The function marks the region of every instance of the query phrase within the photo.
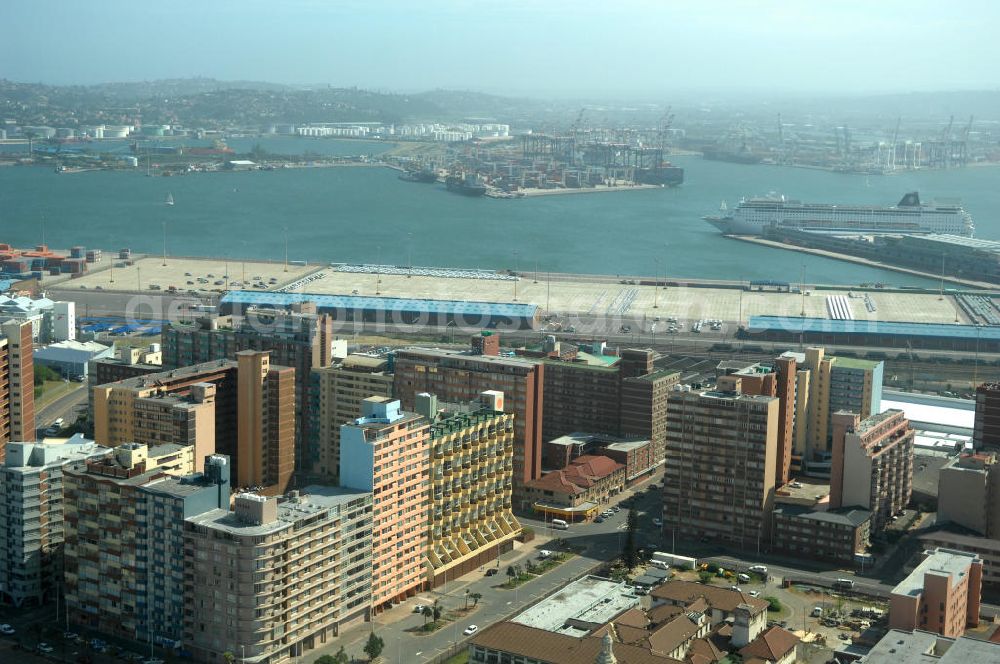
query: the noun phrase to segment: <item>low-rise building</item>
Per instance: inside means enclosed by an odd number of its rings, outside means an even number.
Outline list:
[[[936,633],[922,630],[907,631],[891,628],[867,654],[857,660],[858,664],[962,664],[992,664],[1000,660],[1000,645],[994,641],[968,637],[948,638]]]
[[[525,495],[531,500],[535,511],[544,515],[546,519],[553,517],[570,521],[593,518],[603,505],[625,488],[625,465],[605,456],[585,455],[575,459],[565,468],[547,473],[540,479],[527,482],[525,486]]]
[[[760,598],[754,598],[740,591],[688,581],[671,581],[651,590],[650,595],[653,610],[660,606],[689,607],[698,604],[709,618],[712,627],[732,619],[733,623],[730,640],[733,647],[742,648],[753,641],[766,629],[768,602]]]
[[[608,457],[625,466],[626,486],[630,485],[647,477],[663,464],[662,454],[658,456],[651,439],[629,439],[597,433],[574,432],[543,443],[543,469],[550,471],[566,468],[575,459],[584,455],[596,455]]]
[[[932,631],[947,637],[957,637],[963,635],[967,625],[974,627],[979,624],[979,611],[981,602],[982,562],[977,556],[958,551],[939,548],[925,553],[926,557],[903,581],[894,588],[890,596],[889,621],[890,628],[909,631],[916,630]]]
[[[64,492],[63,469],[67,464],[105,455],[109,450],[78,434],[69,439],[40,442],[11,442],[6,444],[6,456],[0,470],[0,593],[4,602],[19,607],[26,603],[41,604],[54,595],[63,574],[62,560],[64,537]]]
[[[184,555],[186,611],[184,617],[184,643],[198,662],[220,662],[226,653],[238,654],[244,662],[274,664],[290,661],[331,641],[345,626],[367,619],[371,600],[372,494],[365,491],[311,486],[280,499],[245,493],[236,495],[233,511],[218,508],[187,519],[184,526]]]
[[[87,377],[90,361],[111,357],[114,351],[112,347],[92,341],[83,342],[72,340],[49,344],[36,350],[34,356],[35,363],[49,368],[66,378]]]
[[[798,558],[822,560],[852,566],[867,559],[866,551],[870,543],[871,511],[857,508],[843,508],[832,510],[818,510],[813,508],[779,503],[774,510],[773,530],[771,548]]]
[[[738,650],[743,662],[747,664],[794,664],[800,639],[794,634],[779,626],[773,626],[760,634],[749,644]]]

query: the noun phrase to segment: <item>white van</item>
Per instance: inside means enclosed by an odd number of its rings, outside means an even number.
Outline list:
[[[738,581],[744,583],[748,583],[752,580],[750,576],[746,574],[741,573],[737,575]]]
[[[559,530],[566,530],[569,528],[568,524],[565,520],[559,519],[552,519],[550,523],[553,528]]]
[[[839,589],[851,590],[855,587],[855,583],[852,579],[839,578],[833,585],[834,588]]]

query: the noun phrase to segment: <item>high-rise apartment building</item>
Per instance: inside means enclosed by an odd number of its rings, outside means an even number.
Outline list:
[[[310,485],[281,499],[245,493],[236,495],[233,512],[226,508],[207,511],[187,519],[184,525],[185,612],[183,642],[198,662],[220,662],[228,651],[247,662],[288,663],[331,641],[345,626],[368,618],[371,601],[372,499],[371,493]]]
[[[191,444],[196,450],[196,465],[206,456],[216,451],[236,457],[237,433],[235,426],[237,408],[237,362],[225,360],[200,364],[126,379],[92,387],[94,438],[100,445],[113,446],[131,442],[151,444],[172,443]]]
[[[338,364],[313,370],[310,399],[312,403],[310,412],[316,418],[310,429],[315,435],[305,443],[309,446],[306,459],[312,472],[334,484],[338,483],[339,475],[340,443],[340,426],[361,416],[361,401],[371,396],[392,397],[393,375],[388,370],[388,358],[361,354],[351,354]]]
[[[294,370],[269,363],[268,352],[247,351],[240,361],[220,360],[126,379],[92,388],[94,435],[96,442],[110,446],[130,442],[153,444],[172,442],[192,445],[195,451],[197,471],[204,456],[217,452],[232,458],[234,486],[262,486],[265,493],[280,494],[288,488],[294,464]]]
[[[373,493],[372,560],[372,609],[377,612],[416,593],[425,585],[424,560],[429,537],[430,491],[430,433],[428,421],[420,415],[401,411],[400,401],[382,397],[372,397],[363,402],[363,415],[352,423],[343,425],[341,435],[340,481],[342,486]]]
[[[948,637],[958,637],[963,635],[967,626],[978,627],[981,602],[982,562],[976,555],[948,549],[938,548],[932,551],[925,551],[925,559],[890,593],[889,612],[889,628],[907,631],[918,630],[932,632]]]
[[[974,446],[976,450],[987,448],[994,449],[1000,449],[1000,383],[990,382],[977,386],[976,391],[976,399],[973,438]]]
[[[270,364],[269,352],[255,351],[242,351],[237,353],[238,365],[238,406],[237,410],[238,450],[237,481],[240,486],[258,486],[271,495],[284,493],[289,488],[294,471],[295,425],[295,370],[287,367],[277,367]]]
[[[638,376],[627,376],[622,379],[621,386],[619,435],[627,437],[637,437],[651,441],[651,452],[657,466],[664,459],[665,453],[667,422],[667,404],[670,391],[679,381],[680,373],[669,371],[655,371]]]
[[[812,463],[824,473],[831,455],[833,430],[832,415],[840,411],[849,411],[857,414],[863,419],[880,412],[884,362],[842,357],[826,356],[823,348],[809,347],[803,356],[797,358],[803,369],[809,372],[809,382],[808,394],[799,397],[807,396],[805,443],[803,461],[806,471]],[[787,353],[783,356],[795,356]]]
[[[526,482],[541,476],[542,423],[545,365],[522,359],[485,356],[433,349],[409,348],[397,352],[395,358],[394,396],[409,408],[414,406],[417,393],[425,392],[434,394],[443,401],[462,402],[474,399],[483,391],[496,390],[505,393],[505,411],[515,415],[514,478],[514,503],[516,510],[530,509],[530,502],[519,492]]]
[[[270,351],[273,364],[289,367],[295,370],[295,386],[296,450],[301,448],[296,457],[297,468],[305,469],[305,443],[315,435],[309,429],[312,416],[308,397],[311,370],[332,364],[333,328],[332,316],[317,313],[313,302],[296,303],[291,311],[260,309],[246,312],[244,316],[229,316],[201,319],[193,325],[172,325],[163,329],[163,366],[167,369],[183,367],[208,361],[225,359],[236,360],[236,352],[248,350]]]
[[[547,406],[543,411],[543,439],[550,440],[577,431],[617,434],[620,427],[620,396],[621,370],[619,366],[544,359],[544,390]]]
[[[181,549],[176,547],[176,533],[156,532],[152,519],[154,509],[141,491],[142,486],[163,477],[191,475],[194,469],[193,449],[189,446],[163,445],[152,448],[135,443],[118,446],[103,457],[73,462],[64,467],[65,523],[64,565],[66,606],[70,621],[114,636],[135,639],[148,632],[153,610],[145,602],[159,599],[164,602],[168,599],[166,590],[158,599],[153,577],[174,577],[178,572],[174,567],[181,564]],[[177,615],[184,608],[180,604],[165,608],[160,617]],[[156,627],[162,635],[165,627]],[[151,555],[137,555],[140,550]],[[154,551],[162,556],[152,557]]]
[[[14,320],[0,324],[0,462],[3,461],[4,448],[3,444],[10,441],[26,441],[35,439],[34,382],[32,333],[32,325],[30,321],[21,322]]]
[[[732,376],[719,378],[717,390],[693,390],[687,386],[679,386],[670,393],[668,401],[666,456],[663,511],[664,533],[689,537],[705,537],[747,548],[757,548],[767,544],[774,500],[779,410],[779,401],[776,397],[740,394],[740,378]]]
[[[768,363],[759,363],[737,369],[733,374],[741,378],[741,393],[748,394],[777,397],[779,401],[778,440],[778,450],[776,458],[776,482],[780,486],[788,482],[790,478],[793,447],[794,443],[793,432],[796,413],[797,362],[795,357],[785,354]]]
[[[994,455],[978,453],[953,457],[939,470],[937,523],[952,522],[990,539],[1000,539],[1000,465]]]
[[[108,450],[78,434],[68,440],[51,440],[44,443],[26,442],[6,442],[6,458],[0,469],[0,594],[4,602],[19,607],[27,603],[40,604],[55,596],[63,574],[62,560],[64,537],[64,492],[63,469],[67,464],[107,454]]]
[[[512,495],[514,432],[514,414],[504,412],[503,393],[494,391],[483,393],[480,400],[461,405],[445,404],[440,409],[435,395],[418,394],[416,410],[430,422],[431,477],[430,536],[426,554],[428,567],[427,582],[433,588],[498,559],[501,553],[511,550],[521,527],[512,512]]]
[[[909,502],[912,490],[914,433],[902,410],[891,409],[863,419],[855,413],[841,411],[833,414],[833,451],[830,500],[830,508],[860,507],[872,512],[871,532],[878,533],[890,522],[891,517],[901,512]]]

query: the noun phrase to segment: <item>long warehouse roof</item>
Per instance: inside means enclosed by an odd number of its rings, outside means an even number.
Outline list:
[[[222,298],[221,303],[284,307],[295,303],[313,302],[321,309],[375,310],[462,315],[501,316],[516,318],[533,318],[538,310],[537,305],[530,304],[424,299],[315,294],[303,293],[285,293],[242,291],[230,291]]]
[[[814,332],[926,337],[1000,340],[1000,327],[953,324],[875,321],[859,320],[837,320],[833,319],[772,316],[751,316],[749,322],[750,331],[779,330],[791,332]]]

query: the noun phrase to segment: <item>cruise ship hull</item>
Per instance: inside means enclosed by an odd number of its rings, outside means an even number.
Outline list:
[[[899,205],[883,207],[817,204],[808,204],[782,199],[753,199],[743,202],[734,210],[722,210],[722,214],[702,218],[724,233],[734,235],[763,235],[774,229],[790,229],[824,233],[851,234],[911,234],[940,233],[971,237],[975,234],[972,218],[961,206],[953,203],[938,205],[921,203],[915,192],[905,196]]]

